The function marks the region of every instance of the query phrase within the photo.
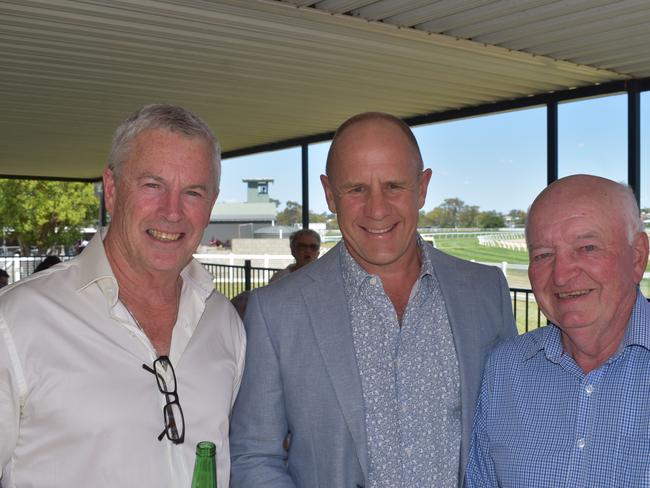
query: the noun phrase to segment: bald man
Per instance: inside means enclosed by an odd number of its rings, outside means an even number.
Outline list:
[[[498,347],[491,356],[486,369],[478,405],[468,472],[468,487],[650,487],[650,307],[639,289],[648,259],[648,241],[634,195],[628,187],[603,178],[586,175],[575,175],[555,181],[537,197],[529,212],[526,232],[530,258],[529,276],[536,299],[550,325],[521,336]]]
[[[471,263],[445,255],[422,241],[417,232],[418,213],[424,202],[432,170],[424,168],[418,145],[408,125],[388,114],[368,113],[352,117],[337,130],[328,155],[326,175],[321,177],[330,210],[336,213],[344,241],[318,260],[269,286],[252,292],[245,319],[248,336],[247,364],[231,427],[232,487],[301,487],[305,488],[370,487],[416,487],[457,488],[462,482],[474,409],[484,361],[492,345],[515,333],[509,292],[500,269]],[[290,433],[288,451],[282,444]]]

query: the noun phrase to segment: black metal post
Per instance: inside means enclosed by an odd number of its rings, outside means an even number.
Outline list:
[[[547,184],[551,184],[558,179],[558,106],[557,101],[552,101],[547,103],[547,180]]]
[[[251,270],[251,260],[245,260],[244,263],[245,286],[245,291],[249,291],[252,289]]]
[[[640,91],[638,86],[634,83],[630,83],[627,90],[628,100],[628,184],[633,190],[638,204],[640,205],[640,165],[641,167],[640,156],[641,149],[640,144]]]
[[[309,145],[305,143],[301,145],[302,153],[302,228],[309,228],[309,173],[308,169],[309,163],[309,154],[308,156]]]

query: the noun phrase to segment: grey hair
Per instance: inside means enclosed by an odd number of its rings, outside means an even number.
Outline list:
[[[305,235],[310,235],[316,238],[319,244],[321,243],[320,235],[315,231],[307,228],[308,229],[301,229],[296,231],[291,234],[289,238],[290,242],[290,248],[293,249],[295,241],[299,238]]]
[[[620,188],[621,194],[624,200],[626,208],[627,232],[628,243],[632,244],[636,236],[640,233],[645,232],[645,225],[641,217],[639,205],[633,190],[629,185],[621,183],[616,183]]]
[[[143,107],[133,113],[119,125],[114,134],[108,163],[108,167],[112,172],[115,179],[119,179],[123,163],[127,161],[133,148],[133,142],[138,135],[144,131],[156,129],[164,129],[183,134],[189,137],[199,137],[205,140],[212,148],[212,159],[214,164],[216,180],[216,189],[219,189],[221,170],[220,158],[221,152],[219,142],[210,128],[201,118],[180,106],[167,104],[150,104]]]

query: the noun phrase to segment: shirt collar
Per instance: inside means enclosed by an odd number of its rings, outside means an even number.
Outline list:
[[[339,247],[345,291],[349,293],[358,293],[364,284],[375,277],[362,268],[349,252],[344,241]],[[422,262],[419,277],[420,280],[427,276],[432,276],[434,271],[432,259],[428,248],[419,234],[416,234],[417,242]]]
[[[636,345],[643,347],[650,351],[650,305],[642,293],[637,288],[637,297],[629,320],[627,325],[625,334],[616,356],[624,349],[629,346]],[[539,352],[543,350],[548,360],[556,363],[560,363],[564,350],[561,338],[561,331],[557,325],[551,323],[538,332],[533,332],[529,333],[532,339],[525,359],[529,359]]]
[[[650,351],[650,330],[648,330],[650,326],[650,304],[638,288],[637,290],[637,296],[620,349],[621,350],[627,346],[638,345]]]
[[[118,302],[119,286],[106,255],[102,240],[106,237],[107,228],[101,228],[91,240],[80,255],[75,258],[79,264],[80,274],[79,282],[77,286],[78,292],[95,283],[96,283],[112,307]],[[185,286],[190,286],[205,301],[215,289],[213,279],[203,266],[193,258],[188,265],[180,272]]]

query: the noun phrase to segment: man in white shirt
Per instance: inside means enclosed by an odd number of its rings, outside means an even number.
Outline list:
[[[214,135],[203,121],[181,107],[149,104],[130,116],[115,132],[108,166],[103,175],[106,206],[111,214],[111,227],[98,233],[78,258],[44,271],[3,290],[0,296],[0,460],[3,487],[107,486],[172,487],[190,486],[196,443],[205,439],[216,443],[218,486],[229,486],[229,414],[239,387],[244,362],[245,336],[240,319],[228,300],[214,289],[211,277],[192,257],[208,221],[218,190],[220,171],[220,149]]]

